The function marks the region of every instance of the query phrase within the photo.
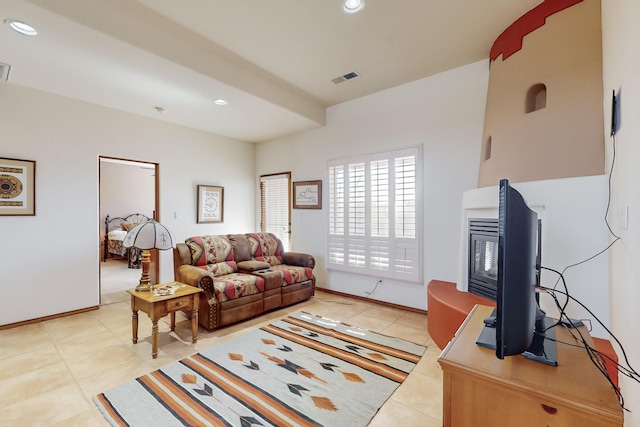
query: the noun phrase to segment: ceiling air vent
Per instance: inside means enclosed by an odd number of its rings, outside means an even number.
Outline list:
[[[355,78],[359,76],[359,74],[355,72],[350,72],[348,73],[343,75],[339,77],[332,79],[333,84],[338,84],[351,79]]]
[[[8,79],[11,67],[10,65],[0,62],[0,81],[8,81]]]

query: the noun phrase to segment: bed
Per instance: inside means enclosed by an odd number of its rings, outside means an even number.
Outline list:
[[[125,257],[128,261],[128,268],[140,268],[141,263],[140,250],[136,248],[127,248],[123,247],[123,241],[125,236],[129,230],[139,223],[146,222],[153,219],[145,215],[139,213],[135,213],[124,217],[117,217],[111,218],[108,214],[105,219],[105,231],[103,257],[103,262],[106,262],[109,256]]]

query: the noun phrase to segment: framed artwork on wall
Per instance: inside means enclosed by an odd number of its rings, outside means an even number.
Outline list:
[[[322,180],[315,180],[313,181],[303,181],[293,182],[293,192],[294,196],[293,205],[294,209],[322,209]]]
[[[197,222],[202,223],[223,222],[224,202],[224,187],[203,185],[197,185]]]
[[[35,174],[36,162],[34,161],[6,158],[0,158],[0,215],[7,216],[35,216]]]

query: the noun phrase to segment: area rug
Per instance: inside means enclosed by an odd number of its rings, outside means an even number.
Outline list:
[[[114,426],[236,426],[243,427],[266,426],[366,426],[382,405],[405,379],[424,353],[425,347],[411,342],[375,333],[311,314],[299,312],[169,365],[94,397],[94,401],[108,421]]]

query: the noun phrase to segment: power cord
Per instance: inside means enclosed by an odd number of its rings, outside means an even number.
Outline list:
[[[566,266],[561,273],[553,288],[555,289],[564,273],[570,268],[580,265],[589,261],[608,251],[611,247],[621,239],[613,230],[609,222],[608,218],[611,205],[612,193],[612,178],[615,166],[617,144],[615,134],[612,136],[613,142],[613,150],[611,166],[608,177],[608,190],[607,205],[604,217],[605,223],[610,233],[615,238],[607,247],[588,258],[573,264]]]
[[[366,292],[365,290],[365,294],[369,297],[375,292],[379,285],[383,283],[382,279],[379,279],[376,284],[370,292]]]
[[[592,362],[608,381],[616,394],[623,409],[629,411],[624,405],[624,399],[618,386],[616,386],[606,370],[605,359],[615,365],[617,371],[621,374],[639,383],[640,383],[640,375],[631,365],[625,350],[622,344],[618,339],[600,319],[587,307],[581,302],[569,294],[565,279],[561,272],[548,268],[540,267],[553,272],[559,275],[558,281],[562,281],[565,290],[564,292],[554,288],[539,287],[552,297],[560,314],[560,318],[556,325],[561,324],[563,319],[571,327],[567,329],[577,342],[581,343],[580,347],[583,347],[587,352]],[[601,325],[617,344],[622,354],[625,365],[620,364],[607,355],[601,352],[589,345],[579,329],[575,327],[574,321],[567,315],[565,310],[569,300],[574,301],[587,311],[598,324]],[[564,304],[561,304],[556,294],[560,294],[566,297]],[[574,345],[560,341],[556,341],[563,344]]]

